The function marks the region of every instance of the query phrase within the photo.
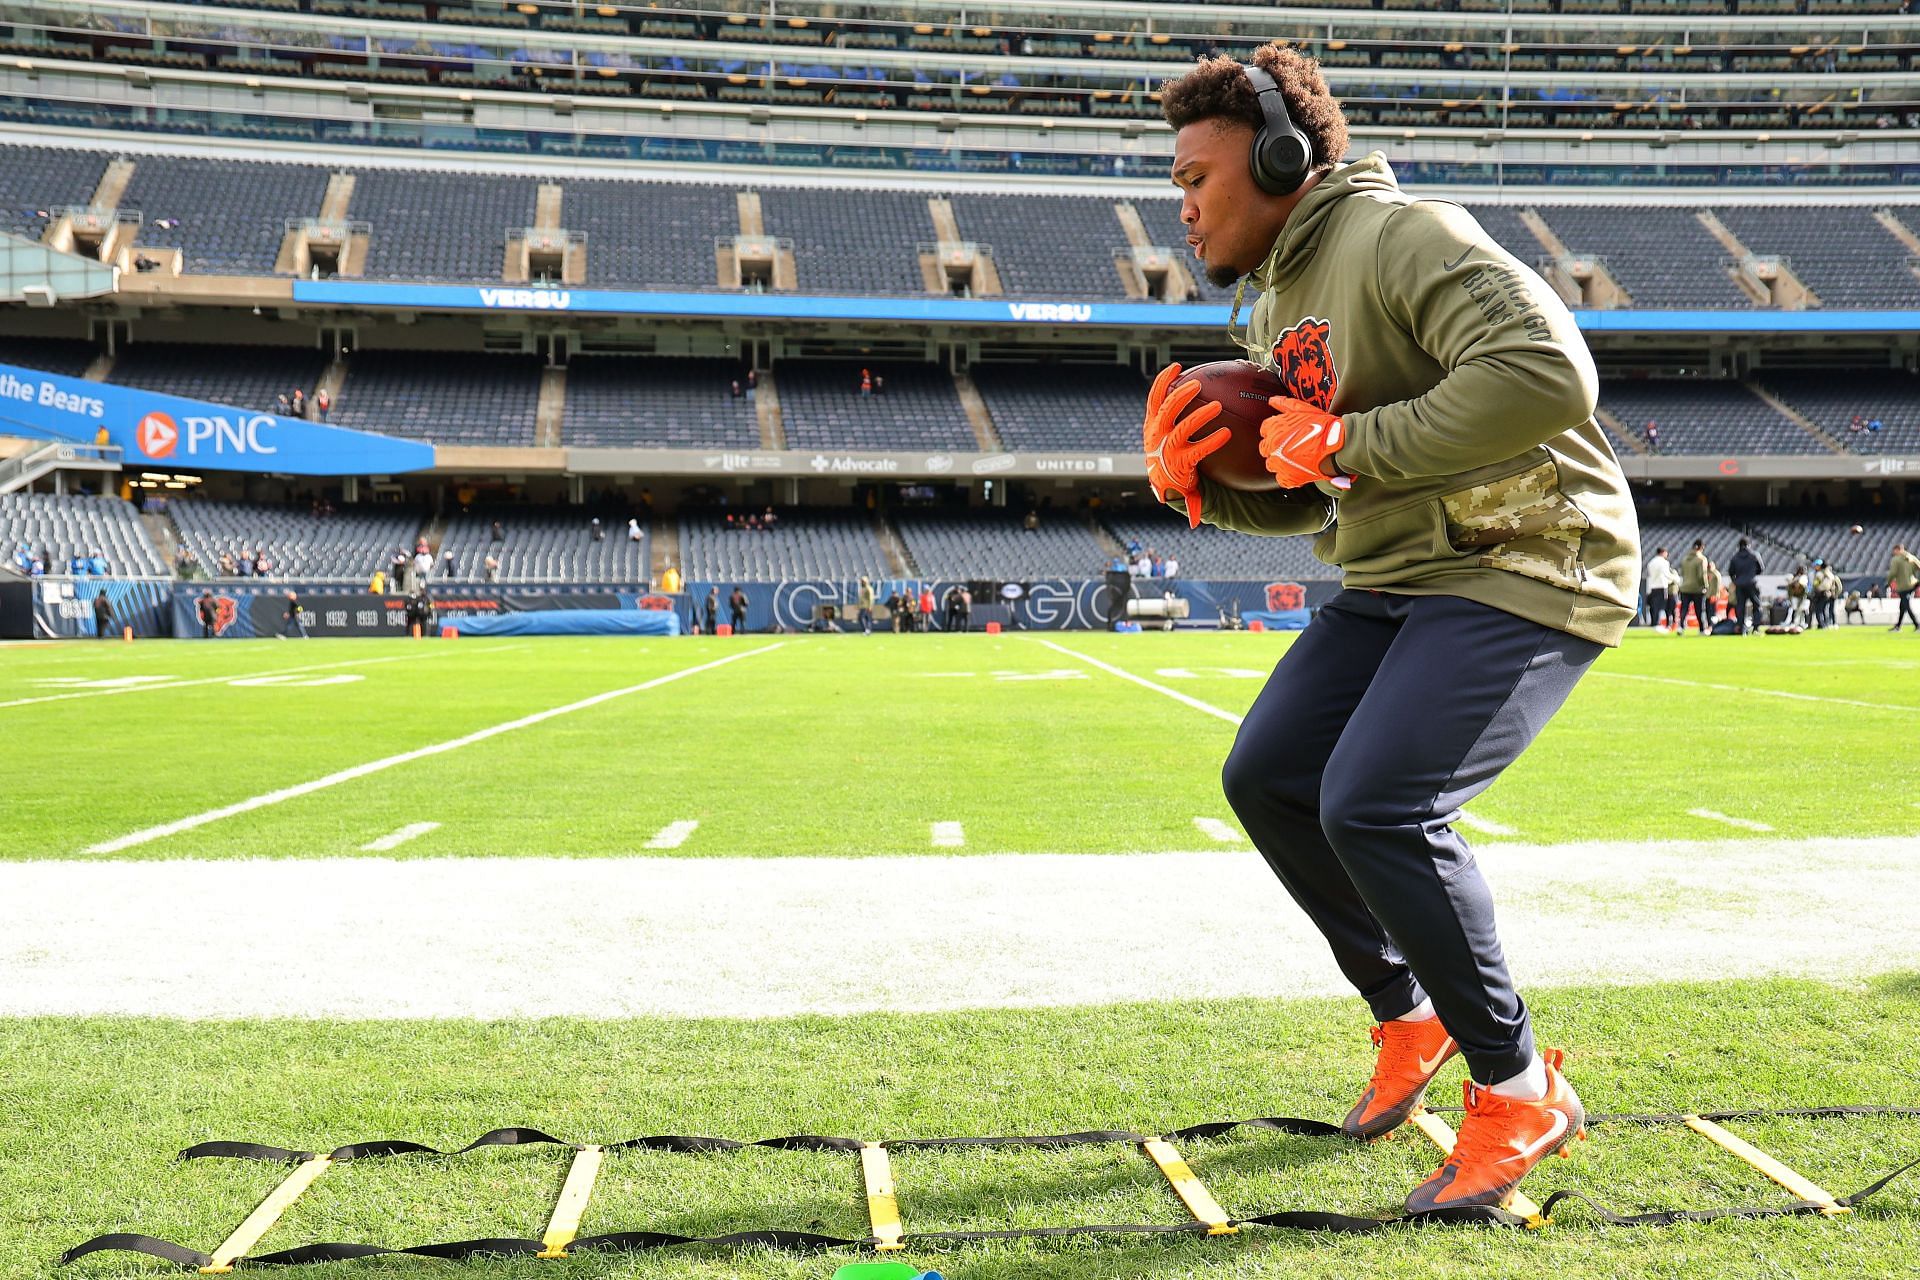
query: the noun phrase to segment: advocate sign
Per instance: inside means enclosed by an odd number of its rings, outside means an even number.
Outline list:
[[[108,383],[96,383],[0,363],[0,425],[6,433],[91,444],[103,424],[127,465],[164,466],[173,470],[231,470],[319,476],[392,474],[432,468],[435,460],[433,445],[229,406],[219,405]]]

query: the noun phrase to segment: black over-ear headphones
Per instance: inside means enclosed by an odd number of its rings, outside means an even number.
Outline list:
[[[1312,145],[1292,121],[1277,83],[1267,70],[1248,64],[1244,69],[1262,111],[1264,122],[1252,142],[1249,158],[1250,173],[1257,186],[1268,194],[1282,196],[1294,193],[1307,178],[1313,164]]]

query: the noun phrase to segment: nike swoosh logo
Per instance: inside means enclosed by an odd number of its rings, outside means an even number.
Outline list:
[[[1553,1122],[1547,1133],[1512,1156],[1503,1158],[1502,1163],[1522,1162],[1535,1159],[1565,1134],[1569,1125],[1569,1118],[1565,1112],[1556,1109],[1552,1110]]]
[[[1443,271],[1450,273],[1457,269],[1473,251],[1470,247],[1469,249],[1465,250],[1455,259],[1451,262],[1443,263]]]
[[[1439,1048],[1431,1059],[1419,1059],[1417,1065],[1421,1074],[1430,1075],[1439,1067],[1453,1049],[1455,1044],[1453,1040],[1449,1039]]]

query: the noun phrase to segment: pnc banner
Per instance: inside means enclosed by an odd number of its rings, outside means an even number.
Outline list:
[[[0,433],[90,443],[101,426],[107,427],[111,444],[123,450],[126,465],[193,471],[228,470],[305,475],[385,475],[432,468],[436,457],[432,445],[231,406],[218,405],[115,384],[93,382],[0,363]]]

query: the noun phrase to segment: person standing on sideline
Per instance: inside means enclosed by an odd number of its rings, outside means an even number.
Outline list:
[[[307,638],[305,627],[305,612],[293,588],[285,591],[286,603],[283,626],[279,638]]]
[[[732,629],[735,636],[744,633],[747,619],[748,601],[741,586],[736,585],[729,596],[728,605]]]
[[[210,588],[204,590],[196,603],[196,611],[201,624],[202,639],[214,639],[217,632],[218,604]]]
[[[1810,586],[1804,566],[1797,565],[1786,586],[1789,608],[1787,626],[1805,629],[1811,626],[1810,597]]]
[[[958,630],[963,633],[970,632],[970,623],[972,603],[970,588],[964,582],[958,589],[957,595],[958,621]]]
[[[111,633],[113,618],[113,609],[103,584],[97,591],[93,603],[96,639],[108,638]]]
[[[1655,553],[1647,562],[1644,579],[1645,589],[1645,604],[1649,625],[1663,631],[1667,629],[1672,603],[1669,595],[1678,578],[1668,558],[1665,546],[1656,549]]]
[[[1898,633],[1902,620],[1913,621],[1916,632],[1920,632],[1920,617],[1915,616],[1912,607],[1917,582],[1920,582],[1920,561],[1900,543],[1894,543],[1891,552],[1889,571],[1889,584],[1900,600],[1895,622],[1891,630]]]
[[[930,585],[923,584],[919,598],[919,624],[924,632],[931,633],[935,630],[933,619],[936,607],[936,602]]]
[[[1836,601],[1842,589],[1842,584],[1832,567],[1821,557],[1815,561],[1814,592],[1813,596],[1815,626],[1823,629],[1835,627],[1836,623],[1835,611]]]
[[[857,618],[863,635],[871,635],[873,626],[873,611],[875,600],[875,592],[868,575],[862,575],[859,579],[857,593]]]
[[[1706,612],[1706,597],[1709,562],[1705,554],[1703,541],[1696,538],[1691,549],[1681,562],[1678,573],[1678,606],[1675,617],[1674,630],[1677,635],[1685,635],[1688,609],[1691,605],[1702,635],[1707,632],[1709,625]]]
[[[704,627],[706,634],[711,635],[715,634],[717,626],[718,604],[718,597],[717,586],[710,586],[704,601]]]
[[[1730,559],[1727,569],[1734,591],[1733,614],[1743,633],[1751,634],[1758,630],[1762,620],[1760,616],[1760,592],[1757,579],[1764,570],[1762,563],[1750,548],[1747,538],[1740,538],[1736,552]]]
[[[1208,57],[1162,91],[1162,113],[1177,135],[1169,176],[1183,194],[1179,217],[1210,284],[1259,290],[1241,348],[1284,386],[1260,428],[1260,451],[1278,490],[1242,493],[1210,482],[1199,466],[1231,433],[1208,428],[1220,411],[1175,364],[1160,372],[1147,399],[1142,445],[1153,494],[1190,520],[1268,537],[1317,532],[1316,555],[1343,570],[1343,590],[1317,610],[1248,711],[1220,775],[1227,800],[1271,869],[1316,926],[1375,1020],[1376,1070],[1341,1126],[1354,1139],[1380,1139],[1412,1116],[1441,1065],[1459,1052],[1471,1071],[1456,1144],[1444,1164],[1405,1199],[1410,1215],[1507,1204],[1524,1175],[1583,1130],[1585,1113],[1553,1050],[1542,1050],[1505,961],[1489,889],[1457,825],[1466,806],[1524,751],[1606,647],[1619,645],[1638,601],[1641,552],[1633,502],[1621,467],[1595,415],[1598,373],[1573,317],[1554,290],[1454,202],[1405,195],[1381,154],[1346,163],[1349,130],[1315,63],[1295,50],[1268,43],[1244,66],[1229,56]]]

